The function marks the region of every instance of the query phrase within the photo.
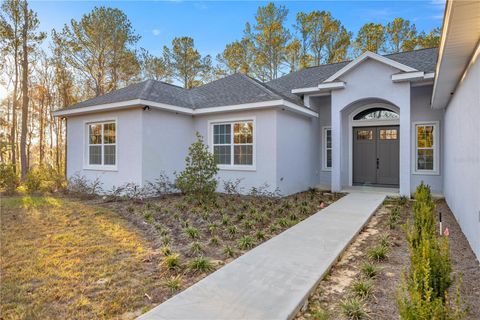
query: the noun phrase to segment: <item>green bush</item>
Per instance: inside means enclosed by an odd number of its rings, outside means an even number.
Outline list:
[[[218,171],[217,165],[213,155],[209,152],[208,147],[204,144],[202,136],[197,132],[197,141],[192,144],[189,148],[189,153],[185,159],[186,163],[186,168],[180,174],[176,175],[176,186],[191,199],[194,199],[200,202],[206,202],[212,200],[214,197],[217,184],[215,177]]]
[[[13,165],[12,165],[1,163],[0,166],[0,191],[4,192],[9,195],[14,194],[18,185],[18,177],[15,172],[14,169]]]
[[[450,306],[447,292],[452,283],[450,274],[452,270],[449,252],[448,237],[439,238],[436,231],[435,206],[431,196],[430,188],[422,183],[416,188],[414,210],[412,225],[407,221],[405,228],[410,254],[410,266],[407,274],[403,278],[397,299],[401,319],[460,319],[464,316],[458,297],[456,306]]]
[[[65,187],[66,183],[64,176],[51,167],[49,166],[43,165],[32,168],[28,171],[23,182],[26,188],[28,193],[43,192],[54,192]]]

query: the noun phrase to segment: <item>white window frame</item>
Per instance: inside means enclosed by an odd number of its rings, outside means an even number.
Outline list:
[[[231,124],[231,145],[231,164],[229,165],[221,164],[217,165],[220,170],[245,171],[256,171],[256,134],[257,130],[255,117],[249,117],[245,118],[234,118],[226,119],[212,120],[208,121],[209,139],[209,148],[211,153],[214,154],[214,125]],[[253,134],[252,153],[253,151],[252,160],[252,165],[234,165],[234,148],[235,144],[233,142],[234,136],[233,132],[234,128],[233,124],[240,122],[252,122],[253,126]]]
[[[331,126],[324,126],[326,127],[322,127],[322,139],[323,143],[322,150],[322,170],[325,171],[332,171],[332,167],[327,167],[327,131],[330,130],[331,138],[332,136],[332,131]],[[330,149],[332,153],[332,158],[333,156],[333,144]],[[332,140],[332,145],[333,143],[333,138]],[[333,161],[332,164],[333,166]]]
[[[83,169],[88,170],[114,171],[117,171],[118,161],[118,123],[117,118],[110,118],[106,119],[98,119],[86,121],[84,123],[84,164]],[[94,164],[95,165],[90,164],[90,142],[89,131],[90,125],[95,124],[102,124],[102,144],[96,144],[96,146],[101,146],[101,158],[102,164],[98,165]],[[113,122],[115,125],[115,144],[104,144],[104,124],[108,124]],[[104,165],[104,145],[115,145],[115,165]]]
[[[439,156],[439,152],[440,142],[439,143],[440,135],[439,131],[440,127],[439,121],[417,121],[419,122],[414,122],[412,127],[414,131],[412,135],[414,140],[413,143],[414,148],[413,163],[413,173],[420,175],[439,175],[440,160]],[[423,170],[418,169],[418,139],[417,135],[418,133],[417,126],[433,126],[433,147],[432,145],[433,153],[433,170]]]

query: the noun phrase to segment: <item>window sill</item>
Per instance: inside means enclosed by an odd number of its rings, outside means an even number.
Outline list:
[[[331,172],[333,170],[330,168],[322,168],[321,171],[327,172]]]
[[[84,170],[95,171],[109,171],[116,172],[118,171],[117,166],[84,166],[83,168]]]
[[[421,171],[415,170],[411,173],[414,175],[439,175],[441,174],[437,171]]]
[[[228,165],[218,165],[219,170],[224,171],[256,171],[256,167],[254,166],[250,166]]]

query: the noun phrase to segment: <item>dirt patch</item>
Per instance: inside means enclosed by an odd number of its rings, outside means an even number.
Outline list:
[[[409,265],[409,255],[408,248],[404,233],[401,227],[411,215],[411,208],[410,203],[402,208],[399,220],[394,229],[390,229],[388,222],[391,209],[396,205],[395,201],[389,200],[378,210],[360,233],[347,248],[339,260],[332,268],[329,273],[319,284],[309,299],[307,310],[298,313],[295,319],[347,319],[340,306],[340,301],[344,301],[348,298],[353,296],[352,285],[355,281],[366,278],[361,271],[362,264],[370,262],[366,254],[369,249],[379,244],[383,235],[387,233],[390,235],[390,247],[387,260],[374,263],[381,270],[373,281],[373,289],[368,298],[363,301],[364,307],[372,319],[399,319],[396,303],[396,296],[402,273]],[[445,201],[437,201],[437,211],[442,212],[444,227],[448,227],[450,232],[450,247],[454,278],[462,273],[462,280],[460,290],[463,302],[463,306],[468,308],[468,319],[480,319],[480,266],[467,241]],[[455,297],[455,284],[451,288],[450,296]]]

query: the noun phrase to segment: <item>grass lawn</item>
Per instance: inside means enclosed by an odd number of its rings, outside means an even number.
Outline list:
[[[112,202],[101,198],[86,200],[57,197],[10,197],[1,199],[0,269],[1,273],[0,294],[0,319],[58,318],[63,319],[122,318],[130,320],[193,284],[238,256],[285,230],[318,211],[338,199],[341,195],[312,190],[283,198],[270,198],[258,196],[219,195],[216,202],[207,206],[192,203],[179,194],[136,202],[124,200]]]
[[[152,251],[148,243],[137,234],[119,217],[105,209],[83,204],[79,201],[49,197],[24,197],[1,198],[0,268],[1,272],[0,297],[0,314],[2,319],[47,319],[51,318],[66,319],[80,319],[109,318],[122,315],[129,317],[127,312],[151,307],[144,294],[155,284],[151,276],[156,272],[156,266],[145,262]]]

